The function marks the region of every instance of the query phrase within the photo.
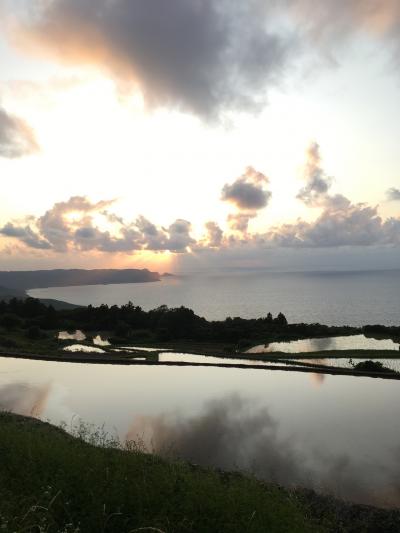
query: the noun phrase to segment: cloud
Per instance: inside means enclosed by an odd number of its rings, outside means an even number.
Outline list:
[[[321,165],[321,161],[320,148],[317,142],[312,142],[307,151],[307,159],[304,171],[304,177],[306,184],[298,193],[297,198],[304,202],[308,206],[318,206],[326,200],[328,192],[332,183],[332,178],[326,175]]]
[[[112,0],[55,0],[46,3],[32,0],[28,4],[25,16],[16,23],[14,9],[14,23],[12,27],[12,39],[30,50],[35,49],[74,64],[94,64],[104,69],[117,79],[136,88],[141,92],[148,107],[170,107],[192,113],[207,119],[214,118],[227,109],[256,110],[265,105],[268,89],[278,83],[290,58],[300,48],[294,46],[293,32],[279,32],[273,16],[276,8],[275,3],[256,0],[245,2],[229,2],[225,0],[167,0]]]
[[[306,28],[316,40],[330,41],[344,38],[349,35],[353,35],[357,32],[363,31],[378,36],[399,38],[398,30],[400,26],[400,6],[397,0],[349,0],[342,1],[339,5],[337,0],[324,0],[324,2],[315,2],[315,0],[288,0],[287,5],[291,7],[293,13],[306,24]]]
[[[343,208],[337,208],[327,207],[315,221],[307,222],[300,220],[294,224],[284,224],[271,229],[267,235],[268,240],[279,246],[292,247],[329,247],[352,246],[369,246],[381,244],[394,244],[393,239],[396,235],[391,235],[388,228],[377,213],[377,208],[362,204],[350,204]]]
[[[58,202],[41,217],[29,217],[29,224],[24,223],[8,222],[0,230],[1,235],[16,240],[30,248],[48,250],[65,253],[74,250],[82,251],[121,252],[131,253],[140,250],[163,251],[170,251],[176,253],[182,253],[187,251],[189,247],[197,243],[191,236],[191,222],[182,219],[178,219],[166,228],[159,228],[142,216],[130,223],[125,222],[122,218],[112,214],[106,208],[113,204],[114,200],[91,203],[86,197],[76,196],[65,202]],[[99,228],[99,223],[107,223],[110,229],[103,229]]]
[[[267,206],[273,194],[265,188],[269,183],[269,178],[262,173],[255,170],[253,167],[249,166],[243,175],[238,178],[231,184],[224,185],[221,195],[221,200],[229,203],[235,207],[238,212],[229,214],[227,218],[228,227],[232,230],[241,234],[245,238],[248,233],[249,221],[257,216],[257,212]]]
[[[209,250],[215,258],[215,251],[221,252],[228,258],[228,250],[243,260],[243,249],[252,265],[258,257],[264,260],[266,251],[274,249],[316,249],[362,247],[398,247],[400,243],[400,218],[392,217],[385,220],[379,214],[378,207],[360,203],[353,203],[343,195],[330,193],[331,178],[323,170],[318,143],[313,143],[308,150],[304,174],[306,183],[296,197],[307,205],[320,208],[318,216],[312,221],[299,219],[295,222],[276,225],[257,233],[249,231],[249,223],[269,201],[271,194],[267,187],[269,180],[265,175],[249,167],[244,174],[223,188],[222,199],[234,205],[237,211],[227,216],[227,228],[221,228],[215,221],[209,221],[205,224],[203,234],[194,238],[190,221],[178,218],[167,227],[157,226],[142,215],[131,221],[127,221],[108,210],[114,201],[91,202],[87,197],[75,196],[64,202],[58,202],[42,216],[26,218],[23,222],[9,221],[0,229],[0,235],[29,249],[65,253],[75,251],[131,254],[139,251],[170,252],[177,254],[201,253],[204,260]]]
[[[251,219],[256,217],[256,213],[243,213],[229,214],[227,218],[227,222],[230,229],[244,234],[248,234],[248,226]]]
[[[269,178],[260,172],[251,167],[248,167],[243,175],[238,178],[231,184],[226,184],[222,190],[221,199],[232,204],[240,210],[255,211],[266,207],[271,197],[271,192],[266,190],[265,187],[269,182]]]
[[[205,228],[207,232],[206,243],[207,247],[214,248],[218,248],[222,245],[223,237],[223,231],[218,224],[212,221],[210,221],[205,224]]]
[[[113,201],[101,201],[97,203],[91,203],[86,197],[74,196],[67,201],[57,203],[41,217],[37,221],[37,227],[40,235],[50,243],[51,247],[57,251],[66,251],[68,243],[73,232],[74,222],[67,219],[68,215],[76,213],[79,215],[84,215],[87,217],[83,223],[91,224],[91,220],[86,215],[95,212],[100,211],[113,203]],[[85,233],[78,233],[77,237],[85,241]],[[86,236],[90,236],[87,231]],[[76,230],[85,228],[85,224],[82,228]],[[90,238],[94,238],[92,234]],[[81,219],[79,224],[82,224]]]
[[[223,0],[151,0],[55,0],[43,2],[39,0],[25,0],[23,14],[18,14],[13,1],[0,0],[5,11],[4,19],[12,19],[9,29],[10,40],[31,53],[35,51],[75,65],[95,65],[113,77],[121,87],[136,89],[141,93],[147,108],[167,107],[195,114],[207,120],[218,118],[226,111],[237,110],[258,111],[266,105],[269,90],[282,83],[287,70],[306,66],[307,58],[314,62],[316,52],[322,57],[332,56],[330,47],[342,48],[344,42],[362,32],[385,40],[390,45],[399,46],[400,10],[398,0],[353,0],[343,1],[331,0],[320,2],[313,0],[250,0],[246,2]]]
[[[0,107],[0,156],[7,158],[17,158],[37,152],[39,148],[32,129],[20,118],[14,115],[7,113],[4,109]]]
[[[167,228],[158,228],[144,217],[140,215],[135,222],[135,225],[141,233],[141,242],[144,248],[153,251],[163,251],[167,250],[177,253],[185,252],[189,246],[195,244],[195,240],[190,236],[191,228],[191,224],[189,221],[178,219]]]
[[[10,222],[0,229],[0,234],[4,235],[5,237],[16,238],[29,247],[38,249],[42,249],[46,250],[51,248],[51,244],[47,241],[34,232],[30,226],[16,226]]]
[[[400,190],[396,188],[392,187],[394,188],[390,188],[387,192],[387,199],[390,201],[400,201]]]
[[[169,236],[167,249],[173,252],[178,253],[186,252],[188,247],[196,243],[196,242],[190,235],[191,227],[191,223],[185,220],[179,219],[170,225],[167,231]]]

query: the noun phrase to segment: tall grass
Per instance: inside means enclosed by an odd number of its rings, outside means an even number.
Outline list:
[[[324,527],[313,522],[295,494],[273,486],[267,486],[250,477],[204,469],[177,461],[167,461],[151,454],[144,453],[140,443],[130,443],[126,446],[104,432],[82,424],[75,427],[73,437],[61,429],[38,421],[5,413],[0,413],[0,532],[60,532],[67,533],[90,532],[153,532],[164,533],[197,532],[201,533],[238,532],[308,532],[325,531]]]

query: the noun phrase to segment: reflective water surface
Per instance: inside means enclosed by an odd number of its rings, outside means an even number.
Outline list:
[[[301,272],[289,273],[248,270],[226,271],[221,272],[197,274],[163,278],[162,282],[51,288],[29,290],[30,295],[39,298],[52,298],[82,305],[122,305],[131,301],[147,310],[166,304],[170,307],[186,306],[210,320],[222,320],[229,316],[247,318],[265,317],[269,311],[275,316],[280,312],[284,313],[290,322],[321,323],[331,325],[360,325],[373,324],[398,325],[400,313],[400,271]]]
[[[247,365],[251,366],[255,365],[264,366],[278,365],[282,366],[283,362],[266,361],[262,361],[254,359],[244,358],[240,358],[218,357],[184,353],[178,353],[167,352],[159,354],[158,359],[159,362],[184,362],[206,364],[220,364],[243,365]]]
[[[107,339],[103,339],[100,335],[98,335],[93,338],[93,344],[97,346],[110,346],[111,344]]]
[[[60,331],[58,334],[58,339],[63,340],[73,340],[82,341],[86,339],[86,335],[80,330],[76,330],[74,333],[70,333],[67,331]]]
[[[318,338],[308,339],[286,342],[276,342],[268,344],[257,345],[249,349],[246,353],[257,353],[280,352],[290,353],[303,352],[311,352],[333,350],[349,350],[358,349],[381,350],[399,350],[400,345],[390,339],[376,339],[371,337],[367,337],[363,335],[353,335],[351,336],[345,336],[325,338]]]
[[[239,468],[255,472],[259,477],[289,485],[305,485],[356,501],[393,505],[400,503],[400,428],[399,415],[400,387],[398,381],[346,376],[337,376],[268,370],[191,367],[93,365],[0,358],[0,408],[40,417],[56,423],[64,420],[69,427],[80,418],[99,427],[104,423],[107,430],[118,435],[121,440],[139,438],[160,453],[178,455],[199,464],[220,466],[229,469]]]
[[[73,344],[63,348],[64,351],[72,352],[97,353],[106,353],[103,349],[88,345],[78,344]]]
[[[362,361],[370,360],[379,361],[385,368],[389,368],[398,372],[400,372],[400,359],[378,359],[371,357],[369,359],[363,358],[327,358],[313,359],[309,358],[305,359],[296,359],[296,361],[308,364],[315,364],[319,366],[333,366],[335,367],[352,369],[356,364]]]

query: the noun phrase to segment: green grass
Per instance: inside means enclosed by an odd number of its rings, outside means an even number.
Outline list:
[[[317,525],[308,515],[305,504],[292,492],[273,486],[267,486],[250,477],[203,469],[181,462],[168,462],[158,457],[144,453],[134,446],[127,450],[113,448],[117,443],[104,439],[102,433],[86,434],[97,446],[72,437],[60,429],[28,418],[2,413],[0,419],[0,531],[21,532],[132,532],[136,531],[213,533],[220,532],[327,532],[321,524]]]

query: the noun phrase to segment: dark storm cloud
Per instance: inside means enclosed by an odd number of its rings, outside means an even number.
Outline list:
[[[243,175],[238,178],[231,184],[226,184],[222,190],[221,199],[232,204],[240,210],[249,211],[256,211],[265,207],[266,207],[271,197],[271,192],[265,189],[265,187],[269,182],[269,178],[260,172],[251,167],[248,167]]]
[[[32,129],[20,118],[10,114],[0,107],[0,156],[8,158],[17,158],[37,152],[39,148]]]
[[[116,77],[140,89],[148,107],[166,106],[191,112],[206,118],[214,118],[222,111],[232,109],[256,110],[265,103],[267,89],[281,79],[283,70],[295,49],[291,33],[280,34],[272,15],[275,11],[275,2],[252,0],[245,2],[230,2],[226,0],[112,0],[55,0],[45,3],[33,0],[29,4],[29,14],[20,25],[18,32],[20,40],[28,46],[35,46],[66,61],[97,64]]]
[[[392,187],[394,188],[390,188],[387,192],[387,199],[390,201],[400,201],[400,190],[396,188]]]

